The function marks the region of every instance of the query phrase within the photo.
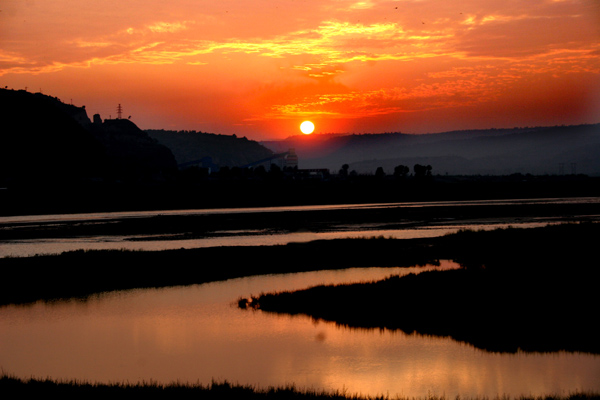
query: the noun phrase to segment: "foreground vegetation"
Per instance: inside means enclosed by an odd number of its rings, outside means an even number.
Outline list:
[[[550,351],[563,350],[599,353],[598,329],[595,325],[597,255],[595,249],[600,230],[599,223],[579,223],[524,229],[511,228],[485,232],[465,231],[439,238],[400,240],[379,238],[321,241],[275,246],[216,248],[154,252],[130,251],[75,251],[59,255],[0,259],[3,278],[0,282],[0,304],[18,303],[76,297],[83,300],[96,293],[123,289],[191,284],[259,274],[367,266],[409,266],[436,262],[441,259],[453,259],[464,267],[455,271],[435,271],[360,285],[324,286],[291,293],[268,294],[254,298],[252,304],[262,309],[276,312],[303,313],[353,327],[398,329],[425,334],[449,336],[491,351]],[[214,383],[208,386],[183,384],[129,383],[106,384],[79,382],[59,382],[47,379],[21,379],[3,375],[0,379],[0,394],[43,396],[57,395],[63,398],[159,398],[346,399],[365,399],[342,392],[324,393],[290,387],[261,389],[224,383]],[[522,400],[600,399],[599,393],[574,393],[569,395],[519,396]],[[426,400],[445,399],[430,395]]]
[[[292,243],[285,245],[238,247],[221,247],[156,251],[98,250],[86,251],[82,250],[67,252],[57,255],[44,255],[20,258],[0,258],[0,269],[4,277],[0,281],[0,304],[27,303],[42,300],[49,301],[68,298],[83,298],[103,292],[140,288],[152,288],[196,284],[255,275],[375,266],[409,266],[421,263],[435,262],[435,256],[427,254],[425,243],[378,238],[366,240],[361,239],[324,240],[305,243]]]
[[[597,239],[600,235],[600,223],[565,224],[527,229],[512,228],[478,232],[464,231],[438,238],[401,240],[380,238],[327,240],[271,246],[206,248],[152,252],[136,251],[78,251],[24,258],[2,258],[0,262],[3,278],[0,282],[0,304],[20,303],[67,298],[85,298],[107,291],[195,284],[254,275],[356,267],[392,267],[430,264],[442,259],[454,260],[465,268],[453,271],[435,271],[401,278],[395,277],[368,284],[319,287],[293,292],[264,294],[251,300],[251,306],[266,311],[308,315],[351,327],[399,329],[407,332],[451,337],[489,351],[513,352],[520,351],[579,351],[600,354],[599,329],[595,324],[594,309],[597,305]],[[248,306],[245,299],[239,305]]]
[[[91,399],[130,399],[134,398],[155,399],[180,399],[184,398],[205,399],[243,399],[270,400],[289,399],[306,400],[310,399],[321,400],[354,400],[389,399],[389,395],[373,397],[354,395],[339,391],[331,392],[299,389],[293,386],[261,389],[250,386],[234,385],[227,382],[219,383],[214,382],[209,385],[172,383],[168,385],[153,383],[130,384],[126,383],[104,384],[72,381],[68,382],[61,382],[48,379],[32,379],[24,380],[4,375],[0,379],[0,394],[9,394],[14,397],[29,396],[49,397],[58,396],[62,399],[80,398]],[[567,395],[523,396],[519,396],[518,400],[587,400],[600,399],[600,393],[575,392]],[[445,400],[446,396],[428,396],[422,400]],[[498,400],[510,400],[510,397],[502,396]],[[410,399],[401,397],[392,397],[398,399]],[[470,398],[460,397],[465,400]],[[409,400],[420,400],[413,398]]]
[[[315,287],[293,292],[270,293],[239,302],[240,306],[257,308],[266,311],[294,314],[304,314],[350,327],[399,329],[405,332],[451,337],[489,351],[510,352],[523,351],[548,352],[561,350],[600,353],[599,329],[595,321],[598,263],[595,242],[600,232],[600,224],[589,223],[559,225],[533,229],[504,229],[487,232],[466,231],[431,241],[425,253],[453,259],[465,268],[448,271],[434,271],[368,283]]]
[[[483,265],[490,269],[507,272],[506,292],[508,296],[511,285],[521,280],[523,271],[530,271],[530,281],[560,274],[576,288],[582,288],[596,281],[584,279],[588,273],[593,273],[598,260],[594,251],[600,231],[600,224],[588,223],[584,224],[569,224],[532,229],[508,229],[489,232],[463,232],[438,238],[416,239],[387,239],[383,238],[322,240],[305,243],[292,243],[285,245],[242,247],[222,247],[158,251],[84,250],[22,258],[0,258],[0,268],[4,277],[0,281],[0,305],[77,297],[81,298],[107,291],[195,284],[255,275],[359,267],[413,266],[434,263],[440,259],[452,259],[474,270]],[[548,293],[549,297],[564,295],[565,286],[561,286]],[[539,286],[540,281],[530,283],[532,288]],[[410,301],[421,303],[420,295]]]

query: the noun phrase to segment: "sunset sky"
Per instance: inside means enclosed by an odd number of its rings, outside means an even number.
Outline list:
[[[257,140],[281,138],[300,133],[299,124],[307,118],[315,123],[317,133],[372,133],[387,132],[424,133],[460,129],[592,123],[600,122],[600,2],[596,0],[365,0],[125,0],[3,0],[0,4],[0,86],[48,94],[79,106],[85,105],[90,118],[98,112],[103,118],[116,117],[117,104],[142,129],[192,130],[242,136]]]

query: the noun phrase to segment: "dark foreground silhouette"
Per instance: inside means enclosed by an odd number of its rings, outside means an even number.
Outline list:
[[[338,391],[328,392],[309,389],[299,389],[294,386],[280,387],[273,387],[261,389],[250,386],[234,385],[227,382],[219,383],[214,382],[209,385],[172,383],[168,385],[149,383],[132,384],[120,383],[107,384],[79,382],[60,382],[49,380],[34,379],[24,380],[6,376],[0,376],[0,394],[9,393],[14,397],[26,395],[48,398],[58,396],[62,399],[107,399],[130,399],[134,398],[155,399],[180,399],[184,398],[203,399],[263,399],[267,400],[292,399],[355,400],[388,399],[390,395],[373,397],[345,393]],[[585,400],[600,399],[600,394],[576,392],[568,395],[526,396],[519,396],[518,400]],[[445,400],[445,396],[431,396],[426,397],[427,400]],[[502,396],[502,400],[510,400],[510,397]],[[470,400],[466,396],[461,399]],[[404,397],[394,397],[400,400]]]
[[[241,299],[239,305],[278,313],[301,314],[355,328],[382,328],[429,335],[447,336],[489,351],[504,352],[528,351],[533,352],[574,351],[600,353],[599,329],[594,319],[598,303],[596,278],[598,263],[594,242],[600,233],[600,224],[580,224],[555,226],[538,229],[510,229],[487,232],[464,232],[431,242],[430,253],[448,256],[463,265],[463,269],[448,271],[434,271],[402,277],[392,277],[378,282],[331,286],[319,286],[298,291],[265,294],[249,299]]]

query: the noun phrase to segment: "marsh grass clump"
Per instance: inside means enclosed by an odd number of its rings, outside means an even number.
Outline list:
[[[376,282],[321,286],[290,292],[268,293],[252,299],[253,307],[264,311],[291,314],[302,314],[354,328],[401,330],[405,332],[448,337],[488,351],[514,353],[519,351],[538,352],[572,351],[599,354],[598,329],[593,318],[597,301],[597,257],[595,241],[600,234],[600,224],[570,224],[524,229],[509,228],[490,231],[464,231],[432,241],[429,252],[458,261],[464,268],[444,271],[437,270],[384,279]]]
[[[70,298],[82,298],[97,293],[120,290],[188,285],[265,274],[299,272],[357,267],[412,266],[436,261],[436,256],[399,240],[378,238],[374,239],[346,239],[320,240],[304,243],[290,243],[285,245],[220,247],[156,251],[104,250],[76,250],[53,255],[41,255],[30,257],[0,258],[0,268],[4,277],[0,282],[0,304],[21,303]],[[191,262],[197,267],[189,268]],[[220,268],[213,268],[216,262]]]

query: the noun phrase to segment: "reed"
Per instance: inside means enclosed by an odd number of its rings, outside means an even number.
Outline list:
[[[551,270],[555,275],[565,265],[573,266],[569,276],[590,269],[596,264],[595,241],[600,235],[600,223],[581,223],[526,229],[515,228],[476,232],[463,231],[440,238],[416,239],[362,238],[329,240],[269,246],[225,247],[155,251],[101,250],[78,250],[55,255],[42,255],[21,258],[15,257],[0,258],[0,305],[70,298],[84,299],[91,295],[108,291],[196,284],[263,274],[299,272],[357,267],[404,267],[436,263],[440,258],[453,260],[468,268],[476,269],[484,266],[490,269],[519,271],[519,276],[524,271],[542,278]],[[544,270],[524,266],[542,265]]]
[[[443,255],[462,264],[462,270],[432,271],[400,277],[396,276],[375,282],[341,285],[318,286],[292,292],[268,293],[238,302],[241,308],[254,308],[269,312],[306,315],[353,328],[386,329],[437,336],[447,336],[489,351],[500,352],[526,351],[530,352],[577,351],[600,354],[600,344],[597,340],[598,332],[594,318],[597,301],[597,255],[594,243],[599,233],[600,224],[571,224],[535,229],[504,229],[487,232],[460,232],[435,241],[429,250],[432,254]]]
[[[282,399],[313,400],[385,400],[389,399],[408,400],[452,400],[443,395],[435,395],[431,394],[420,398],[383,395],[375,396],[366,396],[348,393],[344,390],[330,391],[323,391],[312,389],[302,389],[292,385],[281,387],[258,388],[250,385],[239,385],[226,382],[213,382],[207,385],[182,383],[178,382],[167,384],[160,384],[156,382],[122,383],[91,383],[77,380],[61,381],[49,379],[22,379],[4,374],[0,378],[0,395],[13,397],[34,396],[49,398],[57,396],[62,399],[80,398],[91,399],[130,399],[134,398],[155,399],[170,399],[174,400],[191,398],[198,399],[236,399],[277,400]],[[493,398],[481,397],[456,397],[456,400],[591,400],[600,399],[600,393],[588,392],[576,392],[563,395],[524,396],[512,397],[504,395]]]

